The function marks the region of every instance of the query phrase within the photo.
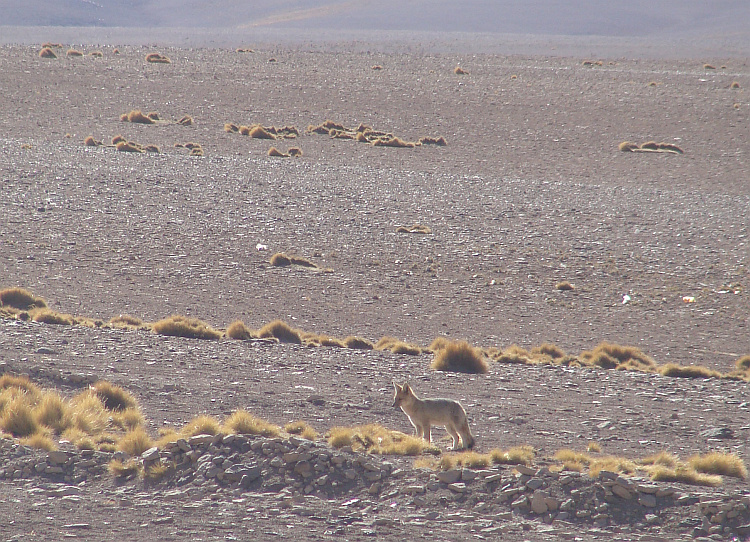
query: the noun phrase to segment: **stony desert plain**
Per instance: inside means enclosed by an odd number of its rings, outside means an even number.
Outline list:
[[[321,435],[314,442],[294,436],[219,435],[186,438],[135,459],[168,467],[162,478],[116,477],[108,468],[114,452],[78,449],[56,435],[57,453],[35,449],[9,437],[0,441],[0,536],[4,540],[131,540],[633,540],[744,539],[750,532],[750,494],[745,478],[725,475],[717,486],[653,480],[637,461],[664,452],[682,461],[715,451],[748,460],[750,428],[749,382],[734,365],[750,352],[750,93],[748,57],[624,57],[584,48],[574,55],[441,52],[416,45],[397,50],[358,43],[351,47],[285,46],[240,40],[228,47],[62,44],[55,59],[39,57],[44,35],[38,44],[0,46],[0,288],[22,287],[45,299],[50,309],[100,324],[56,325],[9,317],[0,320],[0,373],[28,375],[35,384],[70,398],[100,379],[122,387],[136,397],[152,439],[203,414],[222,420],[240,408],[282,427],[293,420],[304,420]],[[435,456],[380,455],[330,446],[325,436],[331,428],[379,424],[391,431],[412,432],[405,414],[392,408],[393,381],[409,381],[420,395],[459,399],[467,410],[478,454],[530,445],[536,454],[526,465],[498,464],[447,469],[423,467]],[[426,349],[437,336],[466,341],[486,353],[489,371],[482,375],[433,370],[433,353],[408,354],[260,340],[200,340],[108,325],[117,315],[130,315],[150,324],[174,314],[199,319],[221,332],[238,319],[255,331],[276,318],[303,332],[378,341],[386,335]],[[619,370],[576,363],[505,363],[499,354],[552,344],[575,358],[604,342],[638,348],[656,363],[649,371]],[[561,450],[625,458],[640,466],[577,471],[554,457]],[[410,142],[443,136],[448,145],[379,146],[349,138],[362,123]],[[298,137],[268,140],[225,131],[229,124],[297,128]],[[683,152],[621,152],[623,141],[668,143]],[[693,378],[660,375],[659,366],[700,366],[707,374]],[[120,152],[109,143],[118,135],[160,152]],[[270,265],[275,252],[312,261],[318,268]],[[159,123],[142,124],[119,120],[130,111],[158,112]],[[309,133],[308,129],[329,120],[353,133]],[[452,457],[442,427],[432,431],[442,457]],[[269,157],[272,145],[284,155],[291,146],[302,150],[301,157]],[[144,61],[154,51],[169,57],[169,64]],[[186,143],[200,143],[202,156],[191,155]],[[418,225],[428,234],[396,231]],[[105,145],[84,146],[87,136]]]

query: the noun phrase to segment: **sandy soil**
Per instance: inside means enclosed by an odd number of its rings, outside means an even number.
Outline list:
[[[747,152],[750,73],[746,59],[642,60],[600,58],[602,65],[584,66],[580,59],[520,56],[302,51],[263,48],[244,55],[230,50],[161,48],[173,61],[166,66],[144,63],[149,47],[82,47],[83,52],[102,51],[103,57],[39,59],[37,47],[7,46],[0,49],[0,131],[3,145],[0,256],[1,286],[22,286],[47,299],[55,310],[105,319],[125,312],[151,322],[173,313],[198,317],[219,328],[239,318],[254,328],[279,317],[302,329],[341,337],[352,334],[375,340],[386,334],[425,345],[439,334],[487,347],[536,346],[548,340],[575,355],[605,340],[639,347],[661,363],[698,364],[728,372],[738,357],[750,353],[748,283],[750,183]],[[749,421],[745,384],[720,380],[692,381],[610,371],[494,366],[486,377],[431,372],[428,357],[163,338],[145,334],[11,323],[0,331],[0,359],[14,372],[52,366],[68,372],[89,372],[134,390],[155,426],[180,423],[199,412],[221,415],[241,406],[257,410],[277,423],[304,416],[319,428],[372,421],[407,431],[406,417],[390,408],[390,380],[411,378],[421,392],[454,396],[468,407],[482,449],[528,442],[546,453],[599,440],[606,452],[640,456],[666,448],[682,456],[722,446],[745,455]],[[328,119],[353,127],[363,122],[413,141],[422,136],[445,136],[448,147],[382,148],[312,133],[272,145],[301,147],[303,158],[278,160],[265,155],[272,143],[223,132],[223,123],[308,126]],[[163,153],[138,155],[82,146],[86,135],[107,141],[115,135],[160,147]],[[168,120],[191,114],[195,126],[130,124],[118,118],[132,109],[155,111]],[[623,140],[673,142],[686,151],[681,155],[619,152]],[[296,253],[334,271],[327,273],[268,265],[271,253]],[[720,442],[700,435],[704,429],[730,427],[736,438]],[[200,142],[207,156],[191,157],[175,143]],[[430,235],[396,233],[398,225],[428,225]],[[327,402],[312,410],[309,395],[322,394]],[[574,291],[558,292],[556,282],[573,282]],[[54,356],[34,355],[42,345],[54,349]],[[66,387],[42,372],[43,383]],[[730,480],[725,491],[746,490]]]

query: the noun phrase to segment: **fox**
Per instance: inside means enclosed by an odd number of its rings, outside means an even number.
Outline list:
[[[402,409],[415,429],[415,435],[431,443],[431,425],[443,425],[454,441],[451,450],[466,449],[472,449],[475,444],[475,439],[470,430],[466,413],[463,407],[458,401],[442,398],[420,399],[406,382],[402,387],[393,382],[395,391],[393,407]],[[459,436],[460,438],[461,448],[459,448]]]

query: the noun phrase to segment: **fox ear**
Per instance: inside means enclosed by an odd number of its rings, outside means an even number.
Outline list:
[[[393,385],[396,391],[401,391],[401,387],[393,381]]]
[[[405,383],[404,384],[402,387],[403,391],[407,392],[411,392],[411,389],[408,383],[409,382]]]

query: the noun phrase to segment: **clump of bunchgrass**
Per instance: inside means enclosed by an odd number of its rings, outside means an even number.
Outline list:
[[[253,415],[245,410],[236,410],[226,419],[222,427],[224,433],[259,435],[266,437],[277,437],[280,433],[279,427]]]
[[[35,309],[46,308],[47,305],[43,298],[36,297],[30,292],[22,288],[13,287],[0,290],[0,306],[5,307],[11,307],[23,311],[29,311]]]
[[[132,456],[136,456],[140,455],[147,450],[153,447],[153,441],[142,427],[137,427],[129,431],[118,440],[117,445],[117,449],[126,453]]]
[[[444,136],[433,137],[427,136],[419,138],[418,143],[421,145],[430,145],[443,146],[447,146],[447,141]]]
[[[743,479],[747,478],[748,472],[744,462],[738,455],[732,453],[714,452],[710,452],[705,454],[695,455],[688,460],[688,464],[699,473],[728,476]]]
[[[171,59],[165,55],[155,52],[154,53],[150,53],[146,55],[145,60],[148,63],[160,63],[169,64],[171,63]]]
[[[202,434],[213,435],[218,435],[221,431],[221,425],[217,419],[213,417],[205,415],[200,415],[190,421],[181,429],[180,433],[185,437],[189,437]]]
[[[418,355],[422,353],[422,349],[418,345],[410,344],[390,336],[383,336],[374,346],[374,350],[388,350],[395,354]]]
[[[57,449],[57,444],[51,439],[49,435],[39,432],[37,432],[30,436],[19,440],[20,444],[33,448],[49,452]]]
[[[92,390],[100,399],[108,410],[117,411],[124,411],[128,409],[138,409],[138,404],[134,396],[123,388],[106,381],[101,380],[97,382],[92,386]]]
[[[70,57],[82,57],[83,55],[84,54],[80,51],[71,48],[67,50],[66,55]]]
[[[142,320],[136,317],[128,315],[119,315],[114,317],[109,320],[109,324],[113,327],[129,329],[134,329],[141,328],[144,324]]]
[[[599,344],[593,351],[586,351],[581,354],[581,358],[585,364],[611,369],[618,368],[616,369],[638,370],[650,372],[656,370],[656,362],[636,347],[624,346],[604,341]]]
[[[568,281],[562,281],[555,284],[555,289],[559,290],[560,291],[570,291],[575,290],[575,286]]]
[[[43,309],[34,313],[32,320],[35,322],[56,325],[71,325],[75,324],[73,315],[60,313],[47,309]]]
[[[683,366],[673,363],[668,363],[659,367],[658,371],[662,376],[684,378],[720,378],[723,376],[720,372],[701,366],[697,366],[691,365],[687,366]]]
[[[329,444],[335,448],[350,446],[352,450],[381,455],[401,455],[412,456],[419,455],[425,452],[434,453],[439,453],[438,449],[427,442],[423,439],[396,431],[392,431],[378,424],[370,424],[356,427],[335,427],[330,430],[327,436]]]
[[[39,57],[42,58],[56,59],[58,57],[57,56],[53,50],[49,47],[43,47],[39,52]]]
[[[28,437],[33,435],[38,432],[40,427],[33,414],[32,406],[23,394],[19,394],[6,404],[0,413],[0,428],[3,432],[8,433],[18,438]]]
[[[682,464],[673,468],[662,466],[655,466],[651,471],[651,478],[653,481],[674,482],[683,483],[691,485],[714,487],[721,485],[722,481],[721,476],[712,475],[700,473],[686,465]]]
[[[114,477],[124,479],[134,477],[140,474],[142,467],[138,461],[134,459],[130,459],[124,462],[119,459],[114,459],[108,463],[108,470]]]
[[[527,350],[517,345],[514,344],[498,353],[494,358],[495,361],[500,363],[519,364],[534,364],[533,357]]]
[[[343,341],[344,346],[351,349],[370,350],[374,349],[374,344],[366,339],[354,336],[347,336]]]
[[[215,330],[205,323],[198,319],[186,317],[178,315],[174,315],[157,322],[152,326],[153,332],[162,335],[211,340],[217,340],[221,337],[221,333]]]
[[[68,405],[59,394],[52,392],[44,392],[39,402],[34,408],[34,415],[36,420],[39,424],[49,428],[59,435],[63,433],[72,423]]]
[[[319,435],[310,425],[303,421],[293,421],[288,423],[284,427],[284,431],[290,434],[296,435],[307,440],[315,441]]]
[[[530,465],[536,454],[534,448],[528,445],[520,445],[507,450],[493,449],[489,454],[491,459],[494,464],[521,465]]]
[[[301,344],[302,342],[299,332],[282,320],[276,319],[263,326],[258,332],[259,338],[275,338],[281,342],[286,343]]]
[[[488,372],[488,365],[481,350],[470,345],[465,341],[452,342],[452,341],[436,351],[431,367],[435,370],[441,371],[466,373],[475,374],[483,374]]]
[[[226,331],[227,336],[233,339],[238,340],[248,340],[253,338],[253,334],[250,329],[248,329],[242,321],[236,320],[229,325]]]
[[[418,224],[415,224],[411,226],[401,226],[396,229],[396,233],[406,233],[427,234],[431,234],[432,230],[427,226],[422,225]]]
[[[456,66],[454,69],[454,74],[459,75],[467,75],[470,73],[459,66]]]

